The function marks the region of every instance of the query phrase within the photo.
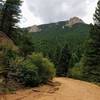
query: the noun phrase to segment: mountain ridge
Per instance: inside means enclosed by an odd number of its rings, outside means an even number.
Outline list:
[[[78,17],[73,17],[68,20],[64,21],[60,21],[46,24],[36,25],[31,26],[27,27],[28,32],[38,32],[42,30],[42,29],[39,28],[39,26],[44,26],[52,24],[54,24],[58,25],[60,23],[64,23],[63,27],[64,26],[71,27],[76,24],[81,23],[87,24],[83,21],[83,20]]]

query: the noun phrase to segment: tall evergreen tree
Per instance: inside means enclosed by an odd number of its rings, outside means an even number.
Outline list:
[[[26,36],[21,37],[23,38],[21,42],[21,44],[20,48],[23,55],[25,58],[28,54],[29,55],[36,50],[33,49],[35,49],[34,46],[34,42],[33,44],[31,38],[30,38]]]
[[[57,45],[54,56],[54,61],[53,59],[55,66],[56,64],[56,68],[57,67],[59,63],[59,59],[61,54],[61,47],[58,45]]]
[[[20,11],[21,0],[6,0],[6,1],[3,7],[1,14],[2,16],[1,21],[0,30],[4,32],[10,37],[12,33],[16,30],[17,26],[17,22],[18,23],[20,18],[20,14],[21,10]]]
[[[61,53],[58,66],[57,71],[57,75],[60,76],[66,76],[68,71],[69,64],[71,55],[70,52],[70,51],[67,44],[66,44],[62,50]]]
[[[0,0],[0,11],[1,11],[3,3],[3,0]]]
[[[97,6],[94,16],[94,23],[95,21],[94,25],[91,25],[90,34],[90,36],[87,42],[85,53],[83,59],[83,78],[89,81],[91,81],[100,82],[100,0],[99,0]]]
[[[1,23],[1,16],[2,18],[1,13],[3,6],[3,0],[0,0],[0,25]]]

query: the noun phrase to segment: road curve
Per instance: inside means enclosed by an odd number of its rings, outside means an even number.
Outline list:
[[[100,87],[90,83],[78,80],[76,80],[68,78],[56,78],[54,79],[57,83],[58,81],[61,85],[60,84],[59,88],[55,88],[56,90],[57,91],[52,91],[52,89],[51,88],[46,86],[45,88],[45,86],[41,87],[39,91],[35,90],[35,91],[34,93],[33,89],[23,90],[19,91],[15,94],[8,95],[7,94],[6,99],[3,98],[2,96],[0,100],[96,100],[100,100]]]
[[[100,100],[100,87],[96,86],[96,85],[81,81],[77,80],[62,78],[56,78],[55,80],[61,83],[62,84],[59,90],[60,91],[58,91],[55,93],[51,95],[47,95],[42,97],[39,99],[37,100]]]

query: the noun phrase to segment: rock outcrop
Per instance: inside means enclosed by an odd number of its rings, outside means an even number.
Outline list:
[[[85,22],[81,19],[77,17],[72,17],[74,18],[70,18],[70,19],[66,24],[66,26],[72,27],[74,25],[78,23],[83,23]]]
[[[29,33],[30,32],[38,32],[42,30],[40,29],[39,28],[39,27],[35,25],[34,25],[28,28]]]

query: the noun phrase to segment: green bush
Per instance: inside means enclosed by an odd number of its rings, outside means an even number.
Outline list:
[[[3,92],[11,92],[9,91],[13,90],[13,86],[14,88],[17,86],[17,81],[16,84],[16,86],[14,86],[15,84],[13,85],[12,85],[16,79],[17,65],[16,58],[17,60],[18,54],[14,51],[5,47],[0,47],[0,80],[1,80],[0,84],[0,88],[1,90],[0,91]]]
[[[7,80],[8,86],[8,87],[11,85],[11,81],[13,84],[15,81],[16,85],[20,83],[21,84],[27,86],[36,86],[42,83],[46,83],[47,81],[52,79],[54,77],[55,73],[55,68],[53,63],[49,61],[49,59],[42,57],[44,56],[40,53],[34,53],[31,55],[27,57],[23,57],[19,56],[20,55],[15,52],[11,50],[5,48],[1,48],[0,51],[0,81],[3,78],[5,80],[5,84]],[[14,86],[13,86],[13,87],[17,88]],[[10,85],[9,83],[10,81]]]
[[[82,67],[80,66],[76,66],[70,69],[69,70],[69,77],[71,77],[77,79],[82,79]]]
[[[33,53],[31,57],[33,63],[38,67],[38,72],[40,73],[38,73],[40,77],[40,82],[43,83],[44,83],[51,79],[55,76],[55,71],[54,64],[53,63],[49,61],[49,59],[42,57],[44,56],[40,53]]]
[[[47,81],[52,79],[55,75],[55,73],[54,64],[50,62],[47,58],[43,58],[42,64],[40,69],[41,69],[40,75],[42,80],[42,82],[45,82],[43,83],[47,82]]]
[[[20,82],[23,83],[25,84],[23,85],[30,86],[35,86],[39,84],[41,82],[39,81],[38,68],[35,66],[37,65],[35,65],[30,61],[32,60],[25,60],[21,65],[21,69],[19,74]]]
[[[52,79],[55,75],[55,71],[54,64],[50,62],[46,57],[45,59],[41,53],[34,53],[30,56],[26,59],[26,60],[22,62],[20,66],[21,66],[20,69],[19,78],[21,83],[23,83],[27,86],[35,86],[40,84],[41,83],[46,83],[47,81]]]

